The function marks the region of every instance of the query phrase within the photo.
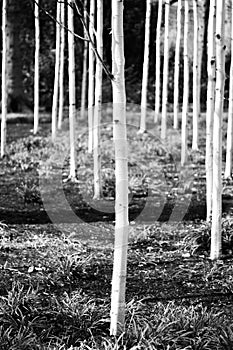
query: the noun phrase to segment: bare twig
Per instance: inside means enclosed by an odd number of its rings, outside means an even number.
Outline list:
[[[57,23],[62,27],[66,29],[66,31],[70,32],[73,35],[77,38],[84,41],[89,41],[89,39],[83,37],[74,32],[70,31],[67,26],[66,26],[59,21],[52,15],[42,6],[39,4],[38,4],[37,0],[33,0],[33,1],[40,9],[41,10],[47,15],[56,23]],[[64,2],[62,1],[57,1],[60,2]]]
[[[93,50],[95,54],[97,59],[100,60],[100,61],[107,76],[108,76],[110,80],[113,80],[114,78],[113,74],[110,72],[103,60],[99,54],[91,37],[89,32],[87,24],[83,19],[83,17],[76,2],[76,0],[74,0],[74,4],[78,15],[81,22],[85,30],[86,34],[88,38],[89,43],[92,45],[92,50]]]

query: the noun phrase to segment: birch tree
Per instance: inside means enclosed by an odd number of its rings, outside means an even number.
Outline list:
[[[198,53],[198,34],[199,30],[198,15],[198,2],[197,0],[193,0],[193,13],[194,25],[193,29],[194,33],[193,58],[193,130],[192,147],[193,151],[198,149],[198,128],[199,108],[199,87],[198,85],[200,80],[199,79]]]
[[[114,78],[112,82],[113,94],[113,132],[115,148],[115,166],[116,188],[115,217],[115,233],[114,256],[112,284],[111,309],[111,314],[110,335],[116,335],[124,330],[125,314],[125,294],[126,278],[127,258],[128,236],[128,228],[129,224],[128,219],[128,159],[126,125],[126,102],[125,89],[124,66],[124,44],[123,21],[123,0],[112,0],[112,70]]]
[[[81,116],[83,119],[85,115],[86,101],[86,97],[87,79],[87,58],[88,48],[88,44],[87,40],[84,40],[83,55],[83,65],[82,80],[81,99]],[[84,22],[87,23],[87,0],[84,0]],[[87,38],[86,32],[84,29],[84,37]]]
[[[101,196],[101,165],[100,142],[100,124],[102,109],[102,63],[99,58],[96,62],[96,69],[95,92],[95,99],[94,118],[93,141],[93,147],[94,169],[94,198],[98,200]],[[97,0],[97,32],[96,34],[97,50],[101,59],[102,59],[103,55],[103,0]]]
[[[56,26],[56,38],[55,59],[55,68],[54,85],[53,94],[52,113],[52,139],[54,142],[56,135],[57,121],[58,101],[59,81],[59,76],[60,56],[60,14],[61,4],[58,0],[57,3],[57,8],[56,21],[57,19]]]
[[[94,54],[91,43],[89,41],[89,46],[88,50],[89,60],[88,64],[89,68],[88,81],[88,152],[91,153],[93,149],[93,117],[94,95],[94,77],[95,79],[94,72]],[[89,26],[89,32],[90,38],[94,43],[94,33],[95,11],[95,0],[90,0],[90,5]]]
[[[73,36],[74,30],[74,13],[73,4],[74,6],[73,0],[68,0],[68,52],[69,64],[68,68],[69,78],[69,120],[70,142],[70,174],[69,176],[72,181],[74,181],[76,177],[76,168],[75,147],[75,116],[76,112],[75,93],[75,47],[74,34]]]
[[[213,191],[212,198],[213,202],[212,207],[212,216],[211,239],[211,248],[210,257],[212,260],[220,258],[222,245],[221,238],[221,228],[222,206],[222,183],[221,179],[222,167],[222,127],[223,107],[224,93],[225,71],[225,44],[224,40],[225,20],[225,0],[218,0],[216,3],[216,36],[215,34],[216,42],[216,77],[215,100],[214,122],[213,129],[213,135],[214,139],[213,146]]]
[[[173,123],[174,129],[178,129],[178,124],[179,104],[179,82],[180,62],[180,44],[181,40],[182,18],[182,0],[178,0],[177,11],[177,34],[176,38],[175,59],[175,63],[174,84],[174,121]]]
[[[206,13],[205,7],[207,6],[208,8],[208,0],[201,1],[197,0],[198,2],[198,6],[197,10],[198,16],[198,89],[197,108],[199,117],[200,117],[201,109],[201,75],[203,63],[203,59],[205,39],[205,34],[206,18],[205,11]],[[198,129],[197,133],[200,130]]]
[[[155,77],[155,111],[154,122],[157,123],[158,121],[159,114],[160,110],[160,77],[161,57],[161,48],[160,50],[161,42],[161,33],[162,13],[162,6],[163,0],[158,0],[158,14],[157,18],[156,37],[156,58]]]
[[[231,56],[230,77],[230,81],[229,86],[230,84],[229,95],[229,101],[228,120],[227,136],[226,157],[225,174],[225,178],[228,178],[232,176],[232,168],[233,138],[233,3],[232,1],[231,14],[231,19],[232,17],[231,24]]]
[[[188,52],[189,30],[189,2],[185,0],[185,13],[184,34],[184,50],[183,54],[184,58],[184,67],[183,88],[183,96],[182,117],[182,122],[181,143],[181,165],[183,166],[187,160],[187,123],[188,113],[189,91],[189,61]]]
[[[216,22],[215,18],[216,14],[216,0],[211,0],[210,3],[209,13],[208,36],[208,61],[207,65],[208,71],[207,101],[206,122],[206,155],[205,159],[206,173],[206,201],[207,211],[206,218],[209,222],[211,218],[212,206],[212,200],[213,178],[213,120],[214,116],[215,94],[215,70],[216,66],[215,37],[215,28]]]
[[[64,55],[65,47],[65,26],[64,28],[65,22],[65,2],[61,2],[61,14],[60,18],[61,24],[60,35],[61,39],[60,46],[60,61],[59,80],[59,102],[58,121],[58,129],[61,129],[62,125],[63,116],[64,98],[64,67],[65,59]]]
[[[7,68],[6,70],[7,60],[7,0],[3,0],[2,3],[2,105],[1,126],[1,156],[2,158],[5,154],[6,138],[6,128],[7,108],[7,96],[8,92],[7,83]]]
[[[169,54],[169,24],[170,4],[170,0],[166,0],[165,3],[165,23],[164,44],[164,59],[163,76],[163,80],[162,101],[162,112],[161,133],[161,138],[162,140],[166,139],[167,131],[167,113],[168,93],[168,74]]]
[[[40,40],[40,35],[39,14],[39,6],[38,8],[39,0],[38,1],[38,3],[34,5],[35,6],[34,10],[35,24],[35,50],[34,79],[34,134],[37,134],[38,130],[39,122],[39,60]]]
[[[149,60],[150,30],[151,6],[151,0],[147,0],[146,3],[146,9],[145,30],[144,51],[143,71],[142,82],[141,103],[141,113],[140,126],[139,133],[143,133],[146,129],[146,124],[147,102],[147,92],[148,80],[149,64]]]

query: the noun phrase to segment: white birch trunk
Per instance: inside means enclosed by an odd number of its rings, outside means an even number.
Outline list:
[[[165,141],[167,134],[167,113],[168,93],[168,74],[169,54],[169,25],[170,5],[170,0],[166,0],[165,3],[165,23],[164,44],[164,57],[163,76],[163,80],[162,101],[162,110],[161,131],[161,139]]]
[[[178,0],[177,13],[177,33],[176,40],[175,59],[175,63],[174,84],[174,119],[173,123],[174,129],[177,129],[178,127],[179,104],[179,81],[180,61],[180,48],[181,36],[182,22],[181,24],[182,18],[182,0]]]
[[[128,228],[129,224],[128,219],[128,157],[127,144],[126,121],[126,102],[125,89],[124,66],[124,45],[123,22],[123,0],[112,0],[112,68],[114,79],[112,82],[113,92],[113,126],[115,149],[115,169],[116,183],[115,222],[115,234],[114,257],[112,284],[111,307],[111,314],[110,335],[116,335],[124,331],[125,315],[125,293],[126,281],[127,259],[128,237]]]
[[[94,65],[94,61],[95,59],[93,50],[90,41],[89,43],[89,47],[88,52],[89,58],[88,85],[88,152],[91,153],[93,149],[93,121],[94,107],[93,109],[94,103],[94,82],[95,78]],[[94,43],[94,31],[95,15],[95,2],[94,0],[90,0],[90,6],[89,27],[89,33],[92,40]]]
[[[184,70],[183,91],[183,97],[182,118],[182,122],[181,143],[181,165],[183,166],[187,160],[187,125],[188,113],[189,91],[189,61],[188,52],[189,30],[189,2],[185,0],[185,13],[184,34]]]
[[[194,150],[198,150],[198,129],[199,107],[199,81],[198,53],[198,34],[199,30],[198,15],[198,5],[197,0],[193,0],[193,16],[194,24],[193,31],[194,29],[194,34],[193,41],[194,39],[193,52],[193,130],[192,145],[192,149]]]
[[[6,140],[6,129],[7,107],[7,97],[8,93],[7,80],[7,71],[6,67],[7,61],[7,32],[6,34],[7,28],[7,2],[8,1],[4,0],[2,2],[2,105],[1,126],[1,156],[2,158],[5,154]]]
[[[204,1],[204,5],[202,0],[197,0],[198,8],[198,57],[198,89],[197,96],[198,94],[197,103],[197,108],[199,117],[200,119],[201,107],[201,76],[203,61],[203,50],[204,52],[203,45],[204,41],[205,23],[205,5],[207,5],[207,1]]]
[[[216,66],[215,37],[215,33],[216,19],[215,21],[216,13],[216,0],[211,0],[210,3],[209,17],[208,32],[208,76],[207,99],[206,124],[206,155],[205,159],[206,173],[206,205],[207,209],[206,220],[209,221],[211,220],[212,206],[212,200],[213,178],[213,128],[215,97],[215,70]]]
[[[82,81],[81,100],[81,117],[83,118],[85,117],[86,99],[87,78],[87,60],[88,46],[88,42],[86,41],[84,41],[83,56],[83,64]],[[84,22],[87,23],[87,0],[84,0]],[[87,38],[86,32],[84,28],[84,37]]]
[[[64,29],[65,21],[65,2],[61,2],[61,30],[60,34],[61,38],[60,49],[60,63],[59,82],[59,102],[58,121],[58,129],[61,129],[62,125],[63,117],[64,97],[64,63],[65,59],[64,55],[65,47],[65,27]]]
[[[52,115],[52,140],[54,141],[56,137],[57,120],[58,102],[59,81],[59,75],[60,55],[60,24],[57,22],[60,22],[60,15],[61,3],[57,1],[57,13],[56,17],[57,21],[56,26],[56,39],[55,60],[55,66],[54,87],[53,94]]]
[[[70,174],[69,176],[71,180],[75,180],[76,176],[76,169],[75,146],[75,117],[76,113],[75,92],[75,44],[73,32],[74,32],[74,21],[73,0],[68,0],[68,30],[69,28],[68,37],[68,49],[69,65],[68,69],[69,75],[69,119],[70,141]]]
[[[222,246],[221,237],[221,229],[222,207],[222,181],[221,177],[222,171],[222,128],[223,108],[224,94],[225,72],[225,41],[224,37],[225,23],[225,0],[217,0],[216,5],[216,81],[215,106],[214,117],[213,136],[214,140],[213,145],[213,189],[212,200],[213,198],[212,215],[211,240],[211,246],[210,257],[212,260],[220,258]]]
[[[161,33],[162,13],[162,6],[163,0],[158,0],[158,15],[157,19],[156,36],[156,58],[155,77],[155,111],[154,122],[157,123],[158,121],[160,110],[160,77],[161,57],[161,51],[160,47],[161,45]]]
[[[149,62],[149,56],[150,34],[150,29],[151,7],[151,0],[147,0],[146,3],[146,11],[145,26],[145,30],[144,51],[143,71],[142,82],[141,103],[141,113],[140,126],[139,133],[141,133],[145,132],[146,128],[146,124],[147,102],[147,88],[148,84]]]
[[[229,101],[228,120],[227,136],[226,157],[225,174],[225,178],[230,178],[232,175],[232,168],[233,138],[233,3],[232,1],[231,16],[232,19],[231,24],[231,56],[230,77],[230,81],[229,86],[230,84],[229,93]]]
[[[96,72],[95,95],[94,119],[93,138],[93,149],[94,171],[94,199],[99,199],[101,196],[101,165],[100,142],[100,127],[102,108],[102,64],[99,58],[96,62]],[[97,45],[97,51],[102,59],[103,53],[103,0],[97,0],[97,33],[96,37]]]
[[[35,2],[34,17],[35,15],[35,55],[34,82],[34,131],[33,129],[34,134],[37,134],[39,125],[39,60],[40,40],[40,35],[39,14],[39,9],[38,4],[39,4],[39,0],[37,5]]]

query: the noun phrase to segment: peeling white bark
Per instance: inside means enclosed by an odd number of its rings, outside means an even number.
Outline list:
[[[128,237],[128,156],[127,144],[126,123],[126,98],[125,94],[124,59],[124,44],[123,21],[123,1],[116,0],[112,0],[112,68],[114,79],[112,83],[113,91],[113,134],[115,146],[115,165],[116,187],[115,218],[115,234],[114,257],[112,284],[111,307],[111,314],[110,335],[117,335],[124,331],[125,317],[125,298],[126,276],[127,259]]]
[[[225,0],[217,0],[216,5],[216,72],[215,107],[214,115],[213,138],[214,139],[213,146],[213,193],[212,197],[213,201],[212,210],[211,244],[210,258],[213,260],[220,258],[221,254],[222,246],[221,221],[222,215],[222,139],[222,128],[223,108],[224,94],[225,72],[225,40],[224,36],[225,26]]]
[[[215,95],[215,81],[216,71],[215,73],[216,65],[215,38],[216,16],[216,0],[211,0],[210,3],[209,19],[208,30],[208,61],[207,65],[208,67],[208,75],[207,98],[206,125],[206,155],[205,159],[206,173],[206,200],[207,212],[206,217],[207,221],[211,221],[212,205],[213,176],[213,123],[214,117]]]

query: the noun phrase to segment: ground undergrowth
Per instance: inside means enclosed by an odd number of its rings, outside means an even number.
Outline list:
[[[68,136],[66,123],[58,136],[58,142],[52,144],[47,130],[42,130],[38,136],[25,136],[11,129],[6,157],[1,162],[0,185],[1,238],[0,271],[0,349],[65,349],[133,349],[162,349],[166,350],[185,349],[233,349],[232,307],[233,291],[233,218],[231,213],[232,197],[232,183],[230,179],[224,182],[223,255],[221,260],[214,262],[209,259],[210,239],[210,225],[203,220],[205,214],[204,135],[200,139],[201,148],[197,153],[189,152],[189,165],[185,169],[179,166],[180,143],[179,132],[169,131],[169,142],[162,143],[155,128],[142,135],[137,135],[137,128],[134,124],[137,113],[130,113],[129,140],[129,162],[130,234],[126,302],[126,332],[117,338],[109,337],[111,284],[114,232],[114,154],[112,145],[110,115],[107,110],[106,122],[102,127],[103,198],[99,201],[92,201],[92,157],[87,153],[85,121],[78,130],[77,149],[77,180],[74,184],[69,181],[69,150],[67,144]],[[72,212],[76,214],[77,222],[72,221]],[[52,225],[51,218],[56,218]]]

